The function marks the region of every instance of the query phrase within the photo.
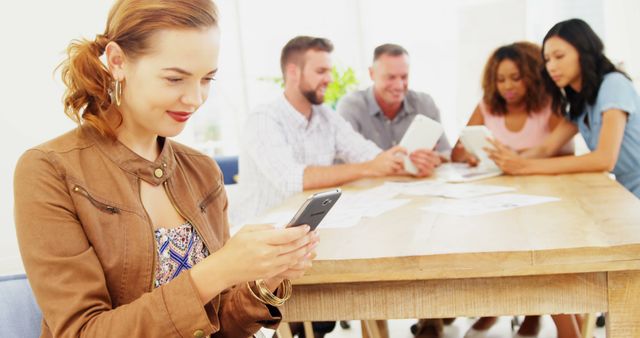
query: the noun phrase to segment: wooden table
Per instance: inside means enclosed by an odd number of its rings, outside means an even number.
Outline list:
[[[560,201],[470,217],[462,217],[424,211],[419,208],[433,198],[413,196],[411,203],[372,219],[363,219],[356,227],[336,229],[322,229],[317,261],[304,277],[294,282],[294,295],[283,308],[285,321],[341,320],[352,319],[440,318],[463,316],[607,312],[607,337],[620,338],[640,337],[640,200],[602,173],[549,176],[498,177],[480,183],[513,186],[520,193],[559,197]],[[366,180],[344,187],[344,191],[376,186],[382,181]],[[310,192],[306,192],[288,200],[280,209],[296,208]]]

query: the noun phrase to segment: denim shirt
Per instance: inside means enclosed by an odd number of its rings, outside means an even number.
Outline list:
[[[617,181],[636,196],[640,198],[640,99],[630,80],[617,71],[605,75],[594,104],[586,106],[584,112],[573,122],[577,124],[580,132],[589,148],[593,152],[597,147],[602,124],[602,112],[613,109],[618,109],[627,113],[628,117],[620,149],[619,156],[613,171]]]

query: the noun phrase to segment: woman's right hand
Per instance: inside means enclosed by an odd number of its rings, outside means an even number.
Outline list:
[[[268,279],[308,264],[309,258],[308,254],[312,252],[318,241],[318,237],[314,232],[310,232],[307,225],[288,228],[280,228],[276,229],[271,225],[247,225],[227,241],[223,247],[192,268],[191,275],[203,301],[208,301],[225,289],[234,285],[258,279]]]
[[[464,147],[461,142],[457,142],[452,151],[451,156],[453,162],[467,163],[469,166],[474,167],[478,165],[479,161],[477,157],[470,153],[466,151]]]

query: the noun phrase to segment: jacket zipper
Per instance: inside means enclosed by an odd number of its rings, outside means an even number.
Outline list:
[[[163,184],[164,189],[167,194],[172,205],[177,212],[182,217],[194,227],[203,241],[206,247],[209,252],[209,254],[211,254],[210,245],[201,231],[198,227],[198,225],[188,218],[177,205],[177,204],[168,186],[168,181],[164,181]]]
[[[78,193],[82,195],[88,199],[91,203],[93,205],[97,208],[108,213],[112,214],[116,214],[120,213],[120,209],[116,207],[98,201],[91,196],[87,190],[82,187],[78,185],[73,186],[73,191]]]
[[[208,195],[199,205],[200,211],[203,213],[205,213],[206,208],[211,201],[217,197],[220,193],[222,189],[222,185],[219,185],[217,190],[214,192]]]
[[[154,234],[154,228],[149,215],[142,201],[141,192],[141,180],[142,179],[138,178],[139,193],[139,197],[140,203],[145,214],[147,218],[148,222],[147,222],[149,226],[151,231],[150,230],[151,241],[153,245],[153,256],[149,286],[149,290],[147,291],[152,291],[154,288],[154,283],[156,267],[157,261],[159,260],[158,255],[158,249]]]

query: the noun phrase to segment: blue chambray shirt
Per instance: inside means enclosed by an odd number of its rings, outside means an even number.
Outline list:
[[[602,123],[602,113],[611,109],[618,109],[628,113],[628,118],[617,162],[613,171],[617,181],[639,198],[640,196],[640,99],[630,80],[620,73],[614,72],[605,75],[594,104],[586,106],[584,111],[574,123],[577,123],[579,130],[589,149],[593,151],[597,147]],[[588,124],[584,118],[588,116]]]

